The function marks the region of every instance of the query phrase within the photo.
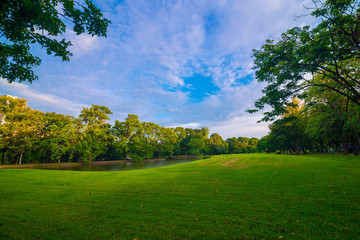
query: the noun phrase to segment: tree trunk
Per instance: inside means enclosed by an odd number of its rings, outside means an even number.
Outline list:
[[[314,153],[314,146],[312,142],[310,145],[311,153]]]
[[[22,149],[20,155],[19,161],[19,165],[23,164],[22,163],[22,159],[24,151],[24,149]]]
[[[303,149],[303,154],[306,154],[307,153],[306,150],[304,141],[302,141],[302,149],[303,147],[302,151]]]
[[[358,147],[356,143],[354,142],[356,141],[351,141],[351,145],[353,150],[354,155],[359,155],[359,151],[357,147]]]
[[[321,143],[321,147],[322,153],[326,153],[326,150],[325,145],[323,139],[322,139]]]
[[[354,150],[354,155],[359,155],[359,151],[356,147]]]
[[[46,162],[49,163],[50,155],[50,151],[48,148],[46,155]]]
[[[8,154],[9,150],[8,149],[5,153],[4,157],[3,161],[4,159],[3,164],[7,164],[6,163],[8,160]]]
[[[297,138],[294,142],[294,146],[296,148],[294,148],[296,156],[297,155],[301,154],[300,153],[298,145],[298,141]]]
[[[60,155],[58,160],[58,164],[61,164],[61,155]]]
[[[345,142],[341,143],[343,144],[343,149],[344,153],[343,151],[344,155],[346,155],[348,154],[348,148],[346,143]]]

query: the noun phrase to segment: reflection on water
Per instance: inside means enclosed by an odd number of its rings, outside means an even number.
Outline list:
[[[162,167],[177,164],[189,162],[194,161],[194,159],[182,159],[180,160],[175,160],[153,161],[133,162],[119,163],[115,163],[103,165],[86,165],[73,167],[69,167],[55,168],[58,170],[63,170],[84,171],[114,171],[131,170],[142,169],[151,168]]]

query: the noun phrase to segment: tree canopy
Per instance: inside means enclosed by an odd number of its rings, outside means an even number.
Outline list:
[[[261,48],[253,51],[255,76],[258,81],[268,83],[261,98],[255,102],[255,109],[248,112],[255,112],[269,105],[273,109],[264,113],[263,121],[273,120],[286,112],[286,107],[293,104],[288,100],[295,96],[305,98],[304,89],[315,86],[341,95],[360,107],[360,2],[356,0],[334,0],[320,1],[314,0],[315,9],[311,14],[321,22],[315,28],[308,26],[292,28],[281,35],[281,40],[267,40]],[[318,80],[314,80],[314,76],[318,76]]]
[[[16,81],[22,82],[23,81],[31,82],[39,78],[32,69],[41,64],[41,59],[31,53],[32,46],[37,44],[46,49],[47,54],[53,54],[62,58],[63,61],[69,61],[69,57],[73,54],[67,49],[72,43],[64,38],[60,40],[60,36],[65,33],[68,27],[72,24],[72,29],[77,35],[87,33],[93,36],[106,36],[108,24],[111,22],[104,17],[99,8],[96,7],[91,0],[86,0],[81,3],[74,0],[31,1],[33,0],[2,0],[0,6],[0,77],[7,79],[10,83]]]

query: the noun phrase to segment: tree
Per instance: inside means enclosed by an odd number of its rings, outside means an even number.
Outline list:
[[[0,114],[3,114],[5,117],[5,122],[0,125],[0,137],[1,135],[0,146],[2,147],[3,157],[3,164],[6,162],[8,153],[11,152],[17,153],[15,154],[19,156],[19,164],[22,164],[25,151],[30,150],[32,146],[36,145],[39,141],[41,133],[43,114],[42,112],[32,109],[26,106],[26,100],[9,96],[0,96]]]
[[[297,98],[293,98],[291,105],[287,105],[286,113],[279,119],[269,126],[270,131],[268,143],[270,143],[282,152],[287,151],[294,152],[298,154],[300,153],[300,148],[305,149],[304,144],[305,143],[304,139],[306,138],[304,134],[305,130],[301,120],[303,116],[302,114],[303,104],[301,104]]]
[[[229,151],[229,153],[233,153],[231,154],[237,153],[241,153],[242,149],[241,143],[240,143],[236,137],[231,137],[233,138],[228,138],[226,141],[228,145]]]
[[[112,126],[111,131],[111,133],[114,139],[113,143],[112,141],[113,154],[116,160],[117,159],[125,159],[126,157],[126,155],[129,149],[127,145],[128,141],[128,138],[125,137],[125,131],[126,131],[124,122],[120,122],[119,120],[116,120],[114,126]]]
[[[175,146],[178,137],[176,133],[173,129],[169,128],[161,127],[159,131],[158,130],[158,135],[157,140],[158,138],[157,144],[157,148],[156,153],[157,151],[157,157],[167,156],[168,157],[172,156],[174,153]]]
[[[214,133],[210,136],[211,154],[217,155],[218,154],[222,154],[226,153],[227,145],[227,144],[218,133]]]
[[[262,137],[259,141],[257,145],[257,150],[260,152],[266,152],[271,153],[272,151],[272,149],[269,143],[269,135],[265,135],[267,136]]]
[[[74,145],[73,138],[74,140],[74,126],[75,128],[74,119],[70,116],[61,114],[51,113],[46,113],[45,116],[46,127],[45,132],[45,138],[42,142],[44,146],[49,148],[49,152],[51,153],[51,158],[58,161],[59,164],[63,155],[70,150],[71,145]]]
[[[22,161],[25,151],[30,150],[32,146],[36,145],[39,141],[41,132],[42,125],[43,113],[37,110],[33,110],[29,108],[25,108],[23,112],[15,112],[14,114],[8,115],[8,122],[11,133],[11,140],[12,144],[10,147],[19,154],[19,160],[18,164],[21,165],[23,161]]]
[[[107,28],[110,21],[104,18],[99,8],[96,7],[91,0],[87,0],[82,4],[74,0],[30,1],[32,0],[2,0],[0,6],[0,36],[6,39],[0,42],[0,77],[7,79],[9,83],[16,81],[20,82],[25,81],[31,82],[38,79],[38,76],[33,72],[32,68],[41,64],[41,58],[34,56],[31,52],[31,47],[36,44],[46,49],[47,54],[53,54],[62,58],[63,61],[69,61],[69,57],[72,55],[68,48],[72,43],[64,39],[60,40],[58,36],[64,34],[67,28],[66,22],[71,22],[73,26],[73,31],[78,35],[86,32],[91,35],[106,36]]]
[[[2,117],[2,121],[0,124],[0,146],[2,154],[2,164],[5,164],[7,161],[8,155],[10,151],[12,144],[13,128],[12,130],[11,119],[12,115],[16,113],[17,112],[24,112],[26,108],[26,100],[24,99],[19,98],[15,98],[8,96],[0,96],[0,117]]]
[[[108,141],[110,137],[110,124],[105,122],[110,119],[108,115],[113,113],[105,106],[92,105],[92,108],[86,108],[84,107],[79,116],[83,124],[83,132],[82,130],[83,137],[81,143],[81,150],[82,160],[86,162],[90,162],[100,155],[105,153],[107,149]]]
[[[359,111],[360,107],[352,102],[347,98],[339,94],[316,87],[312,87],[306,90],[307,99],[305,97],[305,113],[307,117],[306,132],[310,137],[320,144],[323,151],[325,151],[326,146],[336,149],[345,153],[353,152],[357,155],[357,150],[356,146],[360,146],[360,126]],[[313,80],[322,82],[327,80],[321,76],[315,76]]]
[[[189,149],[186,153],[192,156],[198,156],[202,155],[204,150],[206,146],[204,139],[203,139],[198,136],[193,136],[195,137],[191,137],[189,142],[187,145]]]
[[[269,40],[258,50],[253,50],[255,76],[258,81],[268,83],[267,87],[263,90],[264,96],[255,102],[255,109],[248,112],[252,113],[264,108],[266,105],[270,105],[273,110],[264,113],[263,121],[273,120],[278,116],[286,112],[286,106],[291,105],[288,100],[295,96],[304,97],[301,92],[305,89],[314,86],[332,91],[345,97],[360,107],[360,6],[360,2],[356,0],[328,0],[324,2],[315,0],[313,1],[316,7],[312,14],[321,21],[316,27],[312,29],[308,26],[302,27],[295,27],[282,34],[280,41]],[[309,75],[320,75],[327,78],[330,81],[322,82],[315,81]]]

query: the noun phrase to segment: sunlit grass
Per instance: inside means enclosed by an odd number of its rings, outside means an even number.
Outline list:
[[[360,157],[333,155],[305,155],[295,156],[264,154],[219,155],[212,158],[163,168],[113,172],[82,172],[43,170],[0,169],[0,238],[6,239],[183,239],[280,239],[357,239],[360,234]]]

